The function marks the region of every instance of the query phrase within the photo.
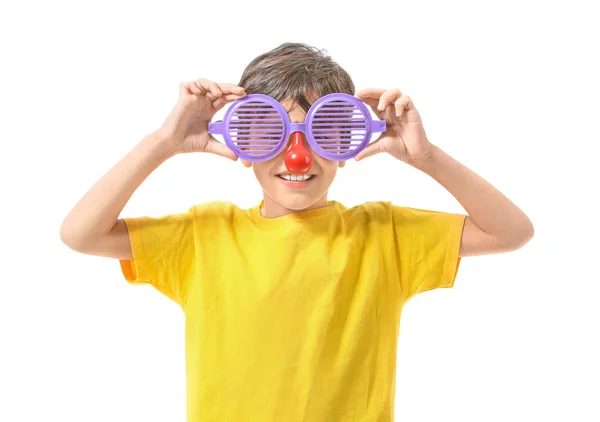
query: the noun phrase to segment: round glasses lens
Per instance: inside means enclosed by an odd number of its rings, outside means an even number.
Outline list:
[[[231,140],[233,144],[238,150],[237,152],[240,157],[245,157],[257,159],[270,153],[275,150],[282,140],[284,131],[284,125],[282,117],[279,113],[272,105],[265,101],[261,100],[251,100],[253,101],[243,102],[232,111],[227,129]]]
[[[310,129],[313,137],[325,156],[341,158],[345,156],[352,155],[356,149],[362,146],[367,135],[367,130],[368,118],[360,108],[351,101],[339,99],[325,102],[315,111]]]

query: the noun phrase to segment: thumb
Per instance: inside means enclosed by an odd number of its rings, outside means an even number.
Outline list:
[[[224,144],[218,141],[211,135],[208,141],[205,151],[211,153],[222,156],[229,159],[236,162],[238,158],[236,154]]]
[[[212,103],[215,113],[225,106],[228,103],[239,99],[244,97],[247,94],[244,93],[240,94],[227,94],[216,98]]]
[[[380,141],[380,137],[377,140],[371,143],[355,157],[355,161],[359,161],[365,158],[369,157],[378,153],[382,152],[382,145]]]

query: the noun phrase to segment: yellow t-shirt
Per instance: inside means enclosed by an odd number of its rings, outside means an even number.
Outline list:
[[[185,316],[187,399],[187,422],[293,422],[297,421],[324,422],[393,422],[397,344],[402,306],[415,294],[436,288],[453,286],[460,260],[458,255],[465,215],[394,206],[388,202],[372,202],[349,208],[330,200],[328,206],[271,219],[261,217],[259,205],[247,210],[221,201],[192,206],[186,213],[125,219],[130,235],[134,261],[120,261],[123,274],[130,283],[149,283],[181,306]]]

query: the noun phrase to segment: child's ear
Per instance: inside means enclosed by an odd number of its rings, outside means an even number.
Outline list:
[[[241,159],[240,160],[244,166],[248,168],[252,166],[252,162],[246,161],[248,160]]]
[[[346,162],[344,161],[339,161],[338,163],[338,167],[341,168],[345,166]]]

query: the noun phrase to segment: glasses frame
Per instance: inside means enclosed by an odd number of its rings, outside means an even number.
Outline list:
[[[209,123],[208,132],[212,134],[217,134],[223,136],[225,143],[238,157],[251,162],[257,162],[269,160],[282,152],[288,143],[289,136],[297,131],[303,133],[312,149],[322,157],[334,161],[343,161],[353,158],[369,144],[373,133],[386,132],[386,121],[373,119],[367,107],[360,99],[345,93],[332,93],[322,97],[312,104],[306,115],[305,121],[301,123],[292,123],[287,112],[280,102],[269,96],[262,94],[250,94],[233,102],[224,115],[223,120]],[[249,154],[238,146],[231,138],[229,127],[233,113],[241,106],[257,100],[266,103],[274,108],[280,116],[283,124],[283,133],[277,145],[273,150],[259,156]],[[347,153],[331,153],[321,147],[312,132],[315,116],[322,106],[334,101],[342,101],[350,103],[360,110],[365,118],[365,128],[359,130],[365,130],[364,138],[358,146]],[[351,140],[359,140],[355,138]]]

